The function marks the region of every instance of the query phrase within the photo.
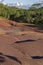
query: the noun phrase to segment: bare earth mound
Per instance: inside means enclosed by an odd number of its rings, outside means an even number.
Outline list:
[[[26,26],[28,25],[23,23],[22,24],[18,23],[8,20],[0,20],[0,65],[43,65],[43,30],[41,30],[36,27],[30,26],[31,25]]]

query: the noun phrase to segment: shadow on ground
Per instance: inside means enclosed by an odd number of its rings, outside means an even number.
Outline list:
[[[4,55],[10,59],[14,60],[15,61],[16,61],[21,64],[21,61],[16,58],[16,57],[8,55]]]
[[[29,39],[29,40],[17,41],[14,43],[18,43],[29,42],[33,42],[37,40],[35,40]]]
[[[0,63],[2,63],[6,61],[5,57],[9,57],[8,58],[21,64],[22,64],[20,60],[17,58],[13,56],[9,55],[4,55],[4,54],[0,52]]]
[[[3,58],[3,53],[0,52],[0,63],[2,63],[6,61],[4,57]]]
[[[43,56],[31,56],[32,59],[43,59]]]
[[[6,61],[4,57],[0,56],[0,63],[2,63]]]

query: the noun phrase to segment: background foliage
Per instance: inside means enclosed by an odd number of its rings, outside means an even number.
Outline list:
[[[4,17],[8,19],[18,21],[16,22],[21,22],[30,23],[41,26],[42,28],[43,26],[43,7],[39,8],[32,7],[29,9],[28,10],[16,8],[14,7],[10,7],[6,5],[6,6],[0,3],[0,16]]]

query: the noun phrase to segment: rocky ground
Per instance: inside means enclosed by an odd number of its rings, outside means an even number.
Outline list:
[[[0,20],[0,65],[43,65],[43,30],[42,30],[38,28],[33,26],[34,25],[29,25],[22,23],[22,24],[7,20]]]

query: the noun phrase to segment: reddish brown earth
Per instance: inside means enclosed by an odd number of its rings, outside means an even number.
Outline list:
[[[28,25],[27,27],[27,24],[23,24],[22,22],[22,24],[7,20],[0,20],[0,65],[43,65],[43,30],[40,29],[36,27],[33,27],[33,25]]]

